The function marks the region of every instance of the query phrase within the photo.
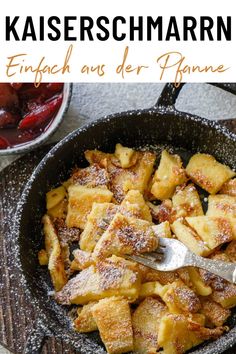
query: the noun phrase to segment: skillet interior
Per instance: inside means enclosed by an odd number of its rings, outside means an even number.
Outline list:
[[[49,152],[38,167],[29,181],[23,194],[17,216],[18,237],[16,241],[18,245],[19,259],[19,265],[22,271],[31,301],[37,305],[40,313],[47,316],[46,326],[51,328],[54,335],[66,336],[66,340],[71,342],[82,353],[105,353],[97,335],[76,334],[70,327],[69,318],[64,316],[69,310],[57,305],[47,293],[51,288],[48,272],[39,267],[37,257],[38,250],[42,247],[41,218],[45,211],[45,194],[48,190],[67,178],[72,167],[76,165],[85,166],[83,152],[87,149],[99,148],[104,151],[113,151],[115,144],[119,142],[127,146],[138,148],[145,146],[170,146],[182,152],[184,158],[195,152],[199,151],[212,154],[220,161],[227,164],[232,168],[236,168],[236,136],[225,129],[214,123],[197,117],[178,112],[172,109],[159,108],[149,110],[126,112],[99,120],[71,134]],[[191,353],[220,353],[236,340],[235,332],[222,336],[217,342],[200,346],[199,349],[192,350]],[[236,316],[232,315],[230,322],[231,327],[236,326]]]

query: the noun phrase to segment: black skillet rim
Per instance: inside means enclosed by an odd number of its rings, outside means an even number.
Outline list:
[[[14,227],[15,243],[17,252],[16,257],[16,265],[20,272],[26,295],[37,311],[39,316],[36,327],[33,331],[33,335],[39,335],[43,331],[43,335],[53,336],[61,338],[67,342],[70,342],[72,336],[72,332],[67,332],[65,328],[58,328],[58,323],[47,317],[44,311],[41,307],[36,297],[34,297],[27,285],[27,280],[21,265],[20,258],[21,253],[19,243],[20,222],[21,218],[22,207],[27,201],[28,194],[29,194],[31,185],[38,175],[43,169],[48,160],[50,160],[58,150],[62,149],[67,142],[79,136],[80,132],[87,130],[101,122],[108,123],[113,119],[121,119],[125,116],[128,118],[134,115],[141,115],[144,113],[152,115],[165,115],[167,114],[178,115],[179,118],[187,121],[192,120],[201,124],[217,130],[218,131],[234,142],[236,142],[236,135],[225,127],[217,123],[195,115],[178,111],[171,105],[167,107],[159,105],[149,109],[126,111],[105,116],[85,125],[69,134],[57,144],[49,151],[38,165],[32,174],[24,189],[15,214],[15,229]],[[212,354],[221,353],[232,346],[236,343],[236,325],[227,333],[215,341],[205,345],[204,348],[196,350],[192,354],[203,354],[202,349],[204,349],[204,353]],[[86,348],[81,347],[79,343],[76,349],[78,349],[83,353],[90,353]],[[34,340],[29,337],[29,341]],[[102,353],[101,348],[99,352]],[[217,352],[215,351],[217,346]],[[91,345],[89,340],[89,345]]]

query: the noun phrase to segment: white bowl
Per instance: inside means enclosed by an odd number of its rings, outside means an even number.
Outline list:
[[[12,147],[5,149],[1,149],[0,152],[0,156],[3,155],[18,154],[32,150],[41,145],[55,132],[60,125],[69,107],[69,106],[71,99],[72,93],[72,89],[73,85],[70,83],[64,83],[63,92],[63,98],[62,103],[55,117],[50,125],[47,130],[40,135],[36,138],[31,141],[25,143],[18,146]]]

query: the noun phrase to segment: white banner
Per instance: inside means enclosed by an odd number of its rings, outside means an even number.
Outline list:
[[[127,1],[121,0],[117,2],[105,0],[70,1],[66,2],[58,1],[37,2],[36,1],[6,1],[0,15],[0,41],[1,45],[0,64],[0,82],[156,82],[224,82],[236,82],[236,68],[235,51],[236,35],[235,30],[236,22],[235,1],[210,1],[168,0],[163,2],[155,0],[143,1]]]

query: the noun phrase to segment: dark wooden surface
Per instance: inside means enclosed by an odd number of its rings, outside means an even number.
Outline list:
[[[17,201],[24,186],[27,180],[34,168],[50,148],[43,148],[28,154],[14,162],[0,173],[0,218],[1,222],[0,227],[0,265],[1,269],[0,274],[0,343],[13,353],[23,353],[24,346],[27,338],[27,334],[32,327],[37,316],[34,312],[33,308],[26,299],[23,291],[17,280],[17,271],[14,267],[12,260],[14,256],[14,251],[11,242],[11,233],[14,214]],[[59,340],[49,337],[43,349],[43,354],[75,354],[73,348]]]
[[[1,269],[0,274],[0,343],[13,353],[23,353],[23,351],[28,332],[32,327],[37,315],[30,303],[26,301],[23,290],[19,285],[17,281],[17,271],[12,264],[12,260],[14,256],[14,250],[11,244],[11,233],[15,208],[21,192],[27,180],[34,168],[40,161],[49,148],[45,147],[26,155],[13,163],[0,173],[0,243],[0,265]],[[42,353],[47,354],[75,354],[73,348],[57,339],[49,338],[44,346]],[[236,120],[232,121],[223,121],[226,126],[236,132]],[[236,346],[224,354],[236,354]]]

